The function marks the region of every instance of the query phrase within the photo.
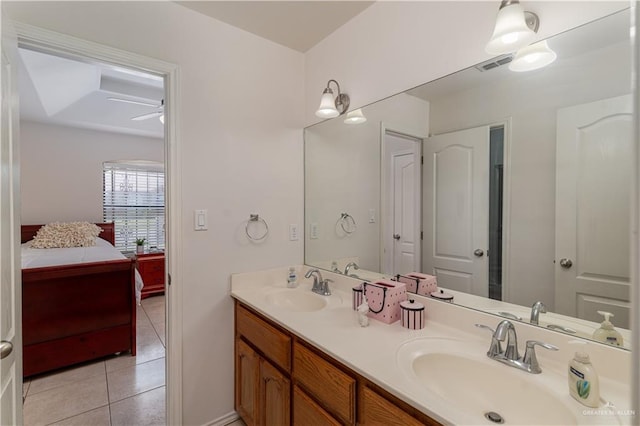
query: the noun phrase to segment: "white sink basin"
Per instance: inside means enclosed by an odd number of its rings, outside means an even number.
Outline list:
[[[324,296],[314,293],[307,289],[301,287],[295,288],[272,288],[266,290],[265,298],[266,302],[271,305],[280,309],[292,312],[313,312],[328,308],[332,308],[342,306],[344,300],[346,300],[343,292],[332,290],[331,296]]]
[[[574,425],[585,422],[589,423],[597,418],[589,419],[581,414],[585,408],[572,400],[565,391],[567,384],[558,374],[542,371],[548,376],[530,374],[502,364],[486,357],[486,349],[458,340],[451,339],[421,338],[406,343],[399,348],[397,355],[398,365],[408,379],[416,382],[427,391],[460,410],[470,422],[481,425],[496,424],[486,419],[485,414],[492,412],[500,415],[506,425]]]

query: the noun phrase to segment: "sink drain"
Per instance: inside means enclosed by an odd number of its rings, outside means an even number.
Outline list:
[[[491,411],[484,414],[485,418],[494,423],[499,424],[503,424],[504,422],[504,418],[499,414],[495,412]]]

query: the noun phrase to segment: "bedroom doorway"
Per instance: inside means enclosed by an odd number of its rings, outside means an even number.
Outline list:
[[[176,98],[175,66],[37,29],[18,28],[21,133],[22,224],[43,224],[54,221],[115,222],[113,245],[136,264],[136,276],[145,283],[136,310],[135,357],[128,353],[80,363],[75,366],[26,378],[23,386],[24,416],[26,423],[69,421],[114,424],[172,424],[182,416],[178,399],[181,367],[179,338],[170,330],[179,329],[175,289],[169,287],[170,275],[177,276],[176,262],[173,257],[178,245],[171,233],[172,223],[178,222],[175,200],[171,198],[171,188],[177,188],[178,167],[175,144],[175,121],[171,113],[171,100]],[[71,399],[84,401],[73,413],[63,401]],[[136,253],[136,240],[143,243],[141,252]],[[67,391],[79,393],[80,399],[63,393]],[[52,403],[51,398],[62,398],[60,404]],[[126,200],[118,191],[133,195]],[[25,192],[38,187],[39,194]]]

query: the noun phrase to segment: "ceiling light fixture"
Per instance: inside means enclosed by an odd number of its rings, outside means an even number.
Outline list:
[[[366,117],[363,114],[361,109],[357,109],[347,113],[346,117],[344,121],[345,124],[361,124],[367,121]]]
[[[348,110],[350,100],[348,95],[340,92],[340,86],[336,80],[330,79],[327,84],[327,87],[324,89],[319,108],[316,112],[316,116],[323,118],[333,118],[343,114]],[[334,98],[333,91],[330,87],[331,82],[336,83],[338,95]]]
[[[513,52],[527,45],[532,41],[539,26],[539,18],[535,13],[524,11],[518,0],[502,0],[497,17],[493,34],[485,49],[488,54],[498,55]]]
[[[509,70],[517,72],[523,72],[535,70],[547,66],[556,60],[557,55],[554,51],[550,49],[546,40],[532,44],[519,50],[516,54],[513,60],[509,65]]]

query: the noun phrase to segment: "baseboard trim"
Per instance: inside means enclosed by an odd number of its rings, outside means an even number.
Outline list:
[[[233,411],[229,413],[222,416],[203,425],[204,426],[225,426],[241,418],[239,416],[236,411]]]

